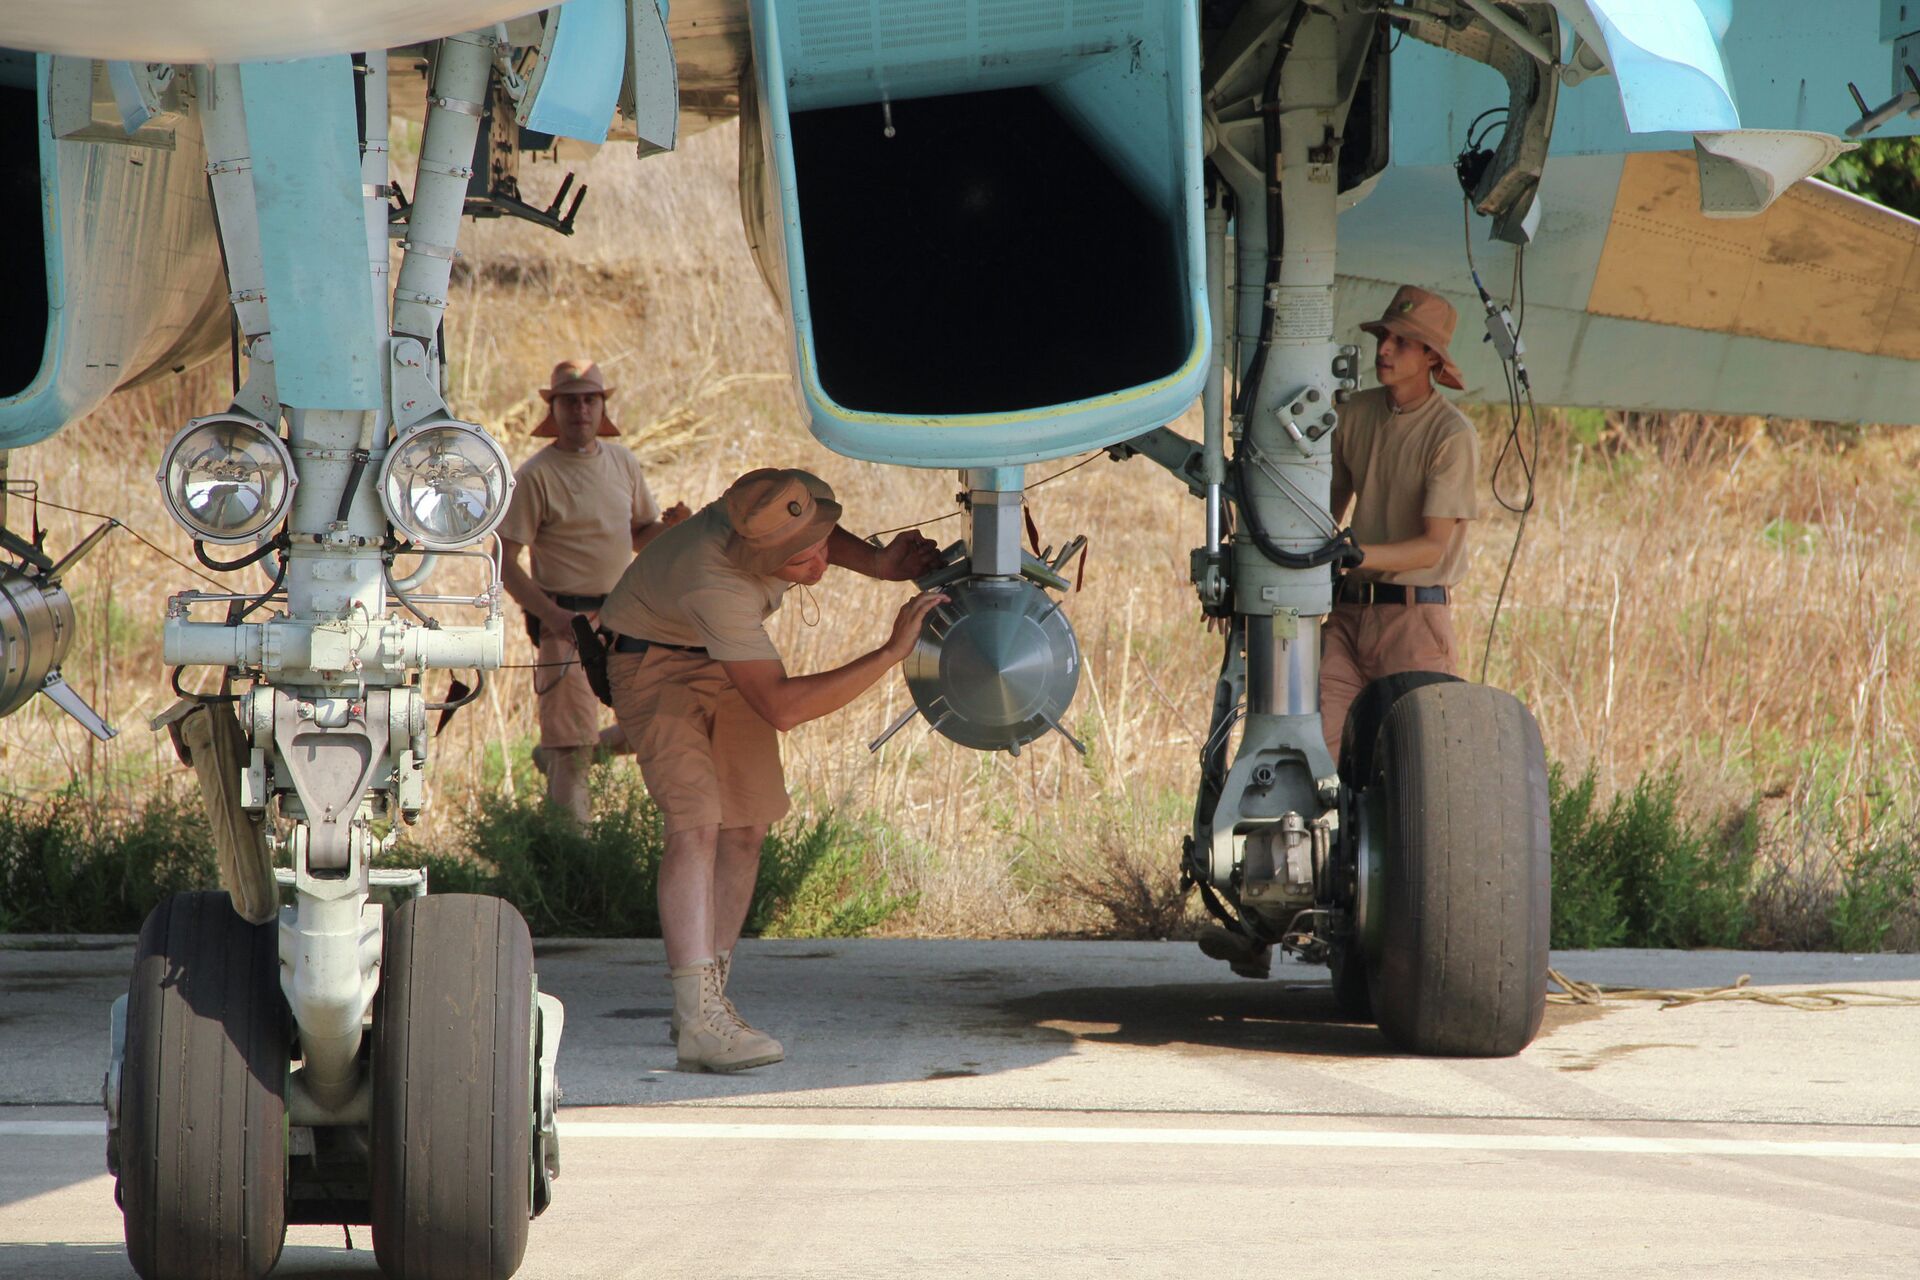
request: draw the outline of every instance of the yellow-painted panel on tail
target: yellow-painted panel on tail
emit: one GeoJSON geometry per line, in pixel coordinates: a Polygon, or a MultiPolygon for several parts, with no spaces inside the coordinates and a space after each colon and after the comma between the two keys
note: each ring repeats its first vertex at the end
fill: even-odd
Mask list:
{"type": "Polygon", "coordinates": [[[1595,314],[1896,358],[1920,359],[1920,222],[1817,182],[1797,183],[1763,214],[1742,220],[1710,220],[1700,215],[1698,171],[1692,154],[1663,152],[1628,155],[1587,309],[1595,314]]]}

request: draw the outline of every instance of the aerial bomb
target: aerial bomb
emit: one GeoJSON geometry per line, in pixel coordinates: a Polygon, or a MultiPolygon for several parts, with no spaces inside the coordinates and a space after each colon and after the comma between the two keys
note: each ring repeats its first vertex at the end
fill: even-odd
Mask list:
{"type": "Polygon", "coordinates": [[[919,642],[905,663],[906,681],[917,710],[938,732],[967,747],[1013,752],[1055,729],[1080,746],[1060,723],[1077,690],[1081,664],[1077,640],[1060,603],[1025,579],[974,577],[941,588],[951,598],[928,617],[919,642]]]}

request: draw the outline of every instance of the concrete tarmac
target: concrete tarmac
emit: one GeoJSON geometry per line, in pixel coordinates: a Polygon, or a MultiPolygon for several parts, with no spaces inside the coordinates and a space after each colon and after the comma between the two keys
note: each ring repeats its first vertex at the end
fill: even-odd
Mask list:
{"type": "MultiPolygon", "coordinates": [[[[1746,974],[1760,994],[1841,988],[1844,1007],[1814,1012],[1737,999],[1665,1009],[1651,1000],[1549,1006],[1546,1027],[1525,1054],[1501,1061],[1423,1060],[1396,1053],[1375,1029],[1339,1019],[1322,969],[1279,963],[1269,983],[1240,981],[1187,944],[855,940],[746,943],[732,989],[745,1014],[786,1041],[787,1063],[731,1077],[678,1074],[665,1030],[669,998],[659,943],[556,941],[539,946],[541,985],[565,1000],[563,1174],[519,1273],[530,1280],[718,1276],[1189,1276],[1199,1269],[1421,1276],[1920,1276],[1920,1007],[1872,1004],[1874,998],[1920,998],[1920,957],[1631,952],[1555,953],[1555,967],[1582,981],[1664,988],[1724,987],[1746,974]]],[[[98,1091],[106,1053],[106,1010],[130,969],[131,941],[0,939],[0,1278],[129,1276],[104,1159],[98,1091]]],[[[295,1227],[276,1277],[377,1275],[365,1228],[295,1227]]]]}

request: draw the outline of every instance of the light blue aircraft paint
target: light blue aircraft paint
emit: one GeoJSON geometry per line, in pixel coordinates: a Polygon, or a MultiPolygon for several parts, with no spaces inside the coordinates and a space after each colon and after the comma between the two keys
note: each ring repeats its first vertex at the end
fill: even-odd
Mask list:
{"type": "Polygon", "coordinates": [[[521,124],[534,131],[596,143],[604,142],[619,97],[630,40],[626,0],[570,0],[548,12],[547,58],[540,78],[531,88],[531,103],[520,115],[521,124]]]}
{"type": "Polygon", "coordinates": [[[1706,2],[1718,23],[1703,12],[1703,0],[1562,0],[1557,6],[1586,38],[1596,40],[1605,52],[1631,132],[1726,130],[1740,126],[1716,30],[1725,31],[1728,15],[1725,5],[1706,2]]]}
{"type": "Polygon", "coordinates": [[[770,205],[776,209],[781,240],[768,266],[778,269],[791,310],[797,382],[815,435],[837,452],[868,460],[926,466],[1014,465],[1087,450],[1133,436],[1171,419],[1196,397],[1204,377],[1210,341],[1204,295],[1198,29],[1194,0],[1118,0],[1097,6],[1067,5],[1057,0],[969,0],[908,6],[873,6],[866,0],[753,0],[754,63],[770,205]],[[865,104],[874,105],[873,128],[882,128],[884,104],[952,94],[1034,87],[1083,134],[1137,195],[1167,218],[1178,263],[1182,351],[1150,377],[1067,402],[1010,405],[993,412],[930,414],[849,408],[822,386],[815,320],[810,299],[792,121],[796,113],[865,104]]]}
{"type": "Polygon", "coordinates": [[[286,405],[325,409],[374,409],[382,397],[381,345],[368,319],[374,311],[367,250],[355,105],[356,84],[350,58],[344,56],[283,63],[243,63],[241,74],[279,394],[286,405]]]}

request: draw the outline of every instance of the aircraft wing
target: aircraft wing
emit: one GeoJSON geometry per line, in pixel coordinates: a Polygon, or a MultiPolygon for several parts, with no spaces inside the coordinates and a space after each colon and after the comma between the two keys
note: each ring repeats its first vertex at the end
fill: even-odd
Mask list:
{"type": "MultiPolygon", "coordinates": [[[[1692,152],[1658,151],[1556,160],[1550,167],[1539,234],[1525,251],[1523,335],[1535,396],[1543,403],[1644,410],[1687,410],[1888,423],[1920,421],[1920,222],[1814,180],[1797,183],[1760,216],[1711,220],[1700,215],[1699,172],[1692,152]]],[[[1450,296],[1463,318],[1453,349],[1467,376],[1470,398],[1499,401],[1507,392],[1492,346],[1480,340],[1482,306],[1467,276],[1459,191],[1451,173],[1390,172],[1368,201],[1347,216],[1339,322],[1358,341],[1358,324],[1380,313],[1398,283],[1420,283],[1450,296]]],[[[1513,249],[1489,242],[1477,225],[1475,253],[1483,282],[1503,299],[1511,290],[1513,249]]]]}
{"type": "MultiPolygon", "coordinates": [[[[1539,224],[1523,255],[1525,357],[1539,402],[1639,410],[1688,410],[1896,424],[1920,422],[1920,222],[1812,179],[1791,183],[1758,215],[1716,217],[1713,156],[1703,200],[1703,151],[1786,153],[1803,146],[1833,148],[1860,113],[1847,92],[1848,78],[1884,67],[1886,48],[1867,14],[1840,24],[1825,7],[1742,0],[1717,47],[1739,111],[1739,132],[1677,131],[1667,119],[1634,128],[1633,77],[1595,77],[1560,89],[1551,149],[1539,182],[1539,224]]],[[[1450,296],[1463,318],[1453,349],[1467,375],[1470,399],[1505,400],[1505,377],[1483,330],[1484,310],[1469,273],[1466,235],[1483,284],[1503,302],[1513,290],[1515,249],[1492,238],[1486,218],[1465,219],[1454,162],[1476,111],[1504,100],[1504,88],[1487,69],[1409,41],[1394,60],[1393,162],[1370,195],[1341,219],[1340,331],[1358,343],[1360,322],[1378,315],[1398,283],[1417,283],[1450,296]]],[[[1718,86],[1695,75],[1688,81],[1709,88],[1698,124],[1711,124],[1718,86]]],[[[1897,116],[1881,133],[1912,133],[1913,121],[1897,116]]]]}

